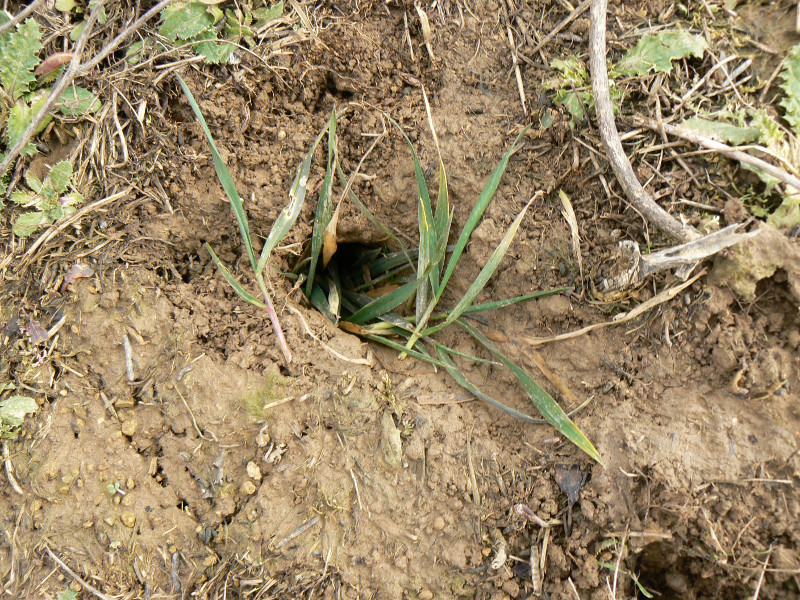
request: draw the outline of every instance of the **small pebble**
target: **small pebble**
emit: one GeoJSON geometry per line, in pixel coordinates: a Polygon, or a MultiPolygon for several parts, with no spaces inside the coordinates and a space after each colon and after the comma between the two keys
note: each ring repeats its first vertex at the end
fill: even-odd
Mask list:
{"type": "Polygon", "coordinates": [[[257,488],[253,482],[248,480],[244,482],[241,486],[240,490],[243,495],[251,495],[255,493],[257,488]]]}
{"type": "Polygon", "coordinates": [[[130,513],[125,513],[127,514],[122,515],[121,520],[125,526],[129,528],[133,528],[136,522],[136,518],[134,514],[130,513]]]}
{"type": "Polygon", "coordinates": [[[441,530],[440,531],[444,529],[446,524],[444,518],[440,515],[435,518],[433,524],[434,529],[439,530],[441,530]]]}
{"type": "Polygon", "coordinates": [[[126,486],[128,490],[131,490],[135,488],[135,483],[133,479],[129,477],[126,482],[126,486]]]}
{"type": "Polygon", "coordinates": [[[262,476],[261,472],[257,464],[253,461],[249,461],[246,466],[246,470],[249,477],[257,481],[260,481],[262,476]]]}
{"type": "Polygon", "coordinates": [[[434,596],[432,592],[430,590],[424,589],[419,594],[419,599],[422,600],[432,600],[434,596]]]}
{"type": "Polygon", "coordinates": [[[104,521],[108,526],[113,527],[116,522],[116,517],[114,516],[109,516],[104,518],[104,521]]]}
{"type": "Polygon", "coordinates": [[[286,132],[282,130],[280,130],[277,135],[277,139],[280,141],[285,139],[287,136],[286,132]]]}
{"type": "Polygon", "coordinates": [[[135,419],[130,419],[123,422],[121,426],[121,431],[123,435],[130,437],[134,435],[136,431],[136,423],[135,419]]]}

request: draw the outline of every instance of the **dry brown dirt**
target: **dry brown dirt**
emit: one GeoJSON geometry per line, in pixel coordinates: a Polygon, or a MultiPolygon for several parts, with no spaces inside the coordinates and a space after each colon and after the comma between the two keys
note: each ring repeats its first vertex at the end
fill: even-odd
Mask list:
{"type": "MultiPolygon", "coordinates": [[[[40,366],[34,391],[44,404],[8,448],[23,495],[0,486],[0,568],[9,598],[53,598],[74,580],[47,555],[46,545],[99,592],[119,598],[533,598],[530,551],[543,555],[543,597],[575,600],[644,597],[631,576],[658,598],[752,598],[797,598],[800,588],[800,352],[800,250],[797,241],[772,231],[706,265],[710,272],[668,303],[632,322],[538,348],[548,365],[581,400],[592,400],[574,419],[602,453],[604,466],[593,463],[549,427],[523,424],[481,404],[426,365],[368,345],[328,323],[274,269],[270,279],[295,360],[284,365],[266,314],[240,300],[222,279],[203,246],[207,241],[248,285],[238,233],[201,134],[185,99],[167,78],[165,121],[175,153],[158,167],[168,206],[149,188],[93,215],[111,243],[80,258],[96,275],[60,286],[75,256],[54,254],[30,267],[25,278],[9,271],[2,288],[4,321],[23,305],[47,327],[65,316],[56,354],[40,366]],[[556,478],[566,472],[583,483],[572,507],[556,478]],[[520,503],[554,524],[547,530],[521,519],[512,509],[520,503]],[[132,346],[134,381],[126,377],[124,335],[132,346]],[[499,569],[491,566],[503,537],[509,557],[499,569]],[[398,465],[390,441],[399,434],[402,451],[398,465]]],[[[664,244],[600,182],[614,180],[609,168],[573,136],[568,116],[550,105],[540,83],[547,71],[537,58],[523,70],[532,117],[523,116],[498,3],[480,0],[465,10],[448,1],[431,13],[433,62],[426,51],[413,6],[407,13],[415,58],[410,58],[402,5],[380,2],[320,7],[317,36],[279,58],[271,71],[245,60],[241,66],[184,71],[244,199],[255,237],[264,235],[284,203],[297,164],[334,107],[341,111],[339,148],[346,173],[352,171],[381,125],[381,110],[398,120],[414,139],[424,165],[436,164],[419,85],[425,86],[450,180],[456,223],[460,227],[493,167],[525,122],[533,123],[453,281],[456,293],[465,291],[520,208],[539,189],[546,194],[533,205],[505,261],[482,297],[498,298],[569,285],[575,291],[485,314],[485,325],[513,340],[504,347],[560,399],[560,395],[535,368],[530,350],[517,336],[547,337],[606,320],[674,282],[670,276],[652,281],[617,305],[596,304],[583,290],[557,191],[569,193],[578,216],[586,273],[592,273],[619,238],[664,244]],[[548,130],[537,125],[545,111],[556,119],[548,130]]],[[[416,237],[416,200],[411,158],[400,136],[392,133],[365,162],[355,190],[380,219],[408,241],[416,237]]],[[[467,368],[474,381],[521,411],[531,409],[510,374],[477,362],[467,368]]],[[[314,194],[272,264],[290,270],[311,233],[314,194]]],[[[344,241],[377,243],[382,237],[352,205],[344,204],[340,233],[344,241]]],[[[524,6],[522,16],[545,33],[566,15],[558,3],[524,6]]],[[[23,332],[8,327],[2,350],[8,373],[31,351],[23,332]]],[[[585,17],[568,27],[547,54],[581,51],[585,17]]],[[[657,2],[613,11],[628,22],[658,16],[657,2]]],[[[452,333],[450,341],[463,351],[479,352],[469,340],[452,333]]],[[[318,187],[323,168],[313,168],[310,189],[318,187]]]]}

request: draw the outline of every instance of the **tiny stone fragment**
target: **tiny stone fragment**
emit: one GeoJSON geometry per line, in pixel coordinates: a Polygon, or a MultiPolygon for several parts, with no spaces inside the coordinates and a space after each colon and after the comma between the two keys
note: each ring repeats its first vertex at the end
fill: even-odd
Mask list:
{"type": "Polygon", "coordinates": [[[128,419],[122,423],[121,428],[121,432],[126,436],[131,437],[135,434],[136,430],[136,423],[135,419],[128,419]]]}
{"type": "Polygon", "coordinates": [[[247,496],[251,495],[255,493],[257,488],[253,482],[248,480],[244,482],[241,486],[240,490],[242,494],[247,496]]]}
{"type": "Polygon", "coordinates": [[[246,466],[246,470],[249,477],[257,481],[261,480],[262,475],[260,470],[257,464],[253,461],[249,461],[246,466]]]}
{"type": "Polygon", "coordinates": [[[136,518],[134,514],[130,513],[125,513],[127,514],[122,515],[121,520],[125,526],[129,528],[133,528],[136,522],[136,518]]]}

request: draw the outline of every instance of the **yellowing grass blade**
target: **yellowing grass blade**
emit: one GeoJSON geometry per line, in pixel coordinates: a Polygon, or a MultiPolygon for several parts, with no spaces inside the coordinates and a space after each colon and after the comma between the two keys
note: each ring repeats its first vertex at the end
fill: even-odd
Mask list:
{"type": "MultiPolygon", "coordinates": [[[[333,180],[335,153],[336,114],[333,110],[328,127],[328,154],[326,172],[320,192],[312,233],[311,259],[306,287],[306,296],[310,297],[313,285],[317,264],[322,250],[326,245],[330,254],[322,265],[326,265],[333,253],[330,242],[325,239],[332,216],[332,200],[331,195],[333,180]]],[[[335,245],[335,229],[333,244],[335,245]]]]}
{"type": "Polygon", "coordinates": [[[304,203],[307,187],[309,172],[314,153],[328,127],[327,125],[317,137],[314,143],[307,153],[299,168],[290,191],[290,197],[289,204],[281,211],[273,225],[261,253],[256,270],[256,274],[260,274],[265,266],[270,253],[285,236],[298,217],[304,203]]]}

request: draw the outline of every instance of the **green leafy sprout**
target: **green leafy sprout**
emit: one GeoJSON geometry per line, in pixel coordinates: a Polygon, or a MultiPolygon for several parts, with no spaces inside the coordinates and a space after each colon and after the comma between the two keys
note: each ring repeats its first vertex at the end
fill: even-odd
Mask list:
{"type": "Polygon", "coordinates": [[[259,258],[253,249],[247,217],[231,176],[222,160],[196,101],[184,81],[177,77],[209,142],[218,177],[230,201],[254,277],[265,301],[252,294],[238,281],[207,244],[207,249],[224,278],[241,298],[254,305],[267,310],[287,362],[291,356],[264,282],[264,268],[272,251],[293,225],[303,205],[313,155],[326,133],[328,147],[325,173],[320,189],[309,254],[288,276],[296,280],[313,306],[342,329],[444,369],[460,385],[488,404],[510,415],[531,423],[550,423],[595,461],[602,462],[598,451],[551,396],[520,367],[511,361],[482,333],[464,318],[468,314],[493,310],[515,303],[561,292],[566,288],[535,293],[487,303],[475,302],[502,261],[533,199],[522,209],[468,290],[452,308],[436,312],[452,275],[472,235],[494,195],[510,160],[527,128],[520,133],[488,180],[447,259],[449,237],[453,216],[450,206],[446,172],[440,155],[439,162],[439,184],[435,210],[418,156],[410,141],[398,124],[392,121],[405,138],[412,153],[419,200],[418,209],[420,240],[416,250],[408,251],[393,234],[389,234],[401,250],[366,249],[353,255],[342,248],[337,250],[335,238],[336,221],[332,193],[334,179],[338,178],[348,198],[385,232],[389,232],[368,210],[353,191],[339,163],[336,147],[336,111],[332,112],[329,122],[319,134],[299,167],[290,192],[289,203],[276,218],[259,258]],[[536,419],[497,400],[478,389],[455,364],[454,357],[506,366],[517,379],[545,420],[536,419]],[[456,325],[471,336],[493,356],[493,361],[468,355],[441,344],[432,336],[450,325],[456,325]],[[402,311],[407,303],[414,303],[413,314],[403,316],[402,311]]]}
{"type": "MultiPolygon", "coordinates": [[[[47,85],[71,56],[67,53],[57,53],[41,60],[40,56],[43,46],[41,42],[42,34],[38,23],[33,19],[29,18],[15,28],[0,35],[0,123],[4,123],[1,137],[5,148],[11,148],[21,137],[52,91],[47,85]]],[[[102,106],[100,100],[87,89],[72,84],[66,91],[56,106],[61,115],[68,118],[79,118],[87,114],[97,112],[102,106]]],[[[29,143],[22,151],[22,155],[31,156],[37,152],[35,144],[29,143]]],[[[52,120],[55,114],[48,114],[36,133],[41,132],[52,120]]],[[[0,10],[0,23],[7,23],[11,18],[7,12],[0,10]]],[[[5,193],[5,184],[0,180],[0,193],[5,193]]]]}
{"type": "Polygon", "coordinates": [[[25,173],[25,180],[29,190],[15,190],[10,197],[12,202],[24,208],[34,207],[34,211],[21,214],[17,217],[12,227],[14,234],[20,237],[27,237],[41,227],[52,223],[75,212],[76,206],[84,201],[84,197],[76,190],[68,191],[70,187],[74,187],[72,164],[65,160],[54,164],[43,181],[38,179],[29,169],[25,173]]]}
{"type": "MultiPolygon", "coordinates": [[[[27,414],[32,414],[38,411],[38,406],[34,399],[28,396],[20,395],[13,395],[6,399],[0,402],[0,438],[6,439],[14,437],[19,428],[23,424],[24,418],[27,414]]],[[[5,389],[14,388],[13,384],[0,384],[0,391],[5,389]]]]}
{"type": "MultiPolygon", "coordinates": [[[[703,135],[729,144],[759,156],[765,154],[778,161],[785,170],[794,174],[800,172],[800,85],[800,43],[792,48],[784,59],[779,73],[781,80],[779,86],[784,93],[778,104],[784,109],[783,117],[790,127],[782,126],[774,115],[764,109],[749,109],[734,111],[723,110],[715,114],[706,114],[689,118],[683,122],[682,126],[703,135]],[[759,143],[762,147],[758,152],[750,145],[759,143]]],[[[756,167],[742,163],[743,168],[754,172],[765,185],[763,191],[743,194],[741,199],[747,202],[752,213],[774,227],[787,229],[800,225],[800,191],[788,185],[782,185],[777,178],[756,167]],[[780,196],[777,201],[773,195],[776,190],[780,196]]]]}
{"type": "MultiPolygon", "coordinates": [[[[262,1],[261,5],[247,12],[238,6],[234,9],[223,10],[214,3],[192,0],[173,3],[162,11],[159,33],[172,43],[189,44],[197,54],[203,57],[208,64],[219,64],[228,62],[237,46],[243,43],[250,47],[255,47],[257,33],[284,13],[284,4],[282,0],[271,6],[262,1]]],[[[129,60],[141,51],[141,46],[129,50],[129,60]]],[[[141,44],[146,44],[150,40],[142,40],[141,44]]]]}
{"type": "MultiPolygon", "coordinates": [[[[669,73],[672,69],[672,61],[692,56],[701,58],[707,48],[707,43],[704,38],[679,29],[662,31],[654,35],[645,35],[609,71],[610,77],[615,80],[626,77],[641,77],[656,73],[669,73]]],[[[555,71],[555,75],[543,83],[546,88],[554,91],[553,103],[566,107],[574,122],[584,121],[587,115],[594,113],[594,101],[588,69],[578,56],[571,55],[562,59],[558,58],[551,60],[550,67],[555,71]]],[[[625,92],[612,81],[610,88],[610,95],[614,112],[616,114],[625,92]]]]}

